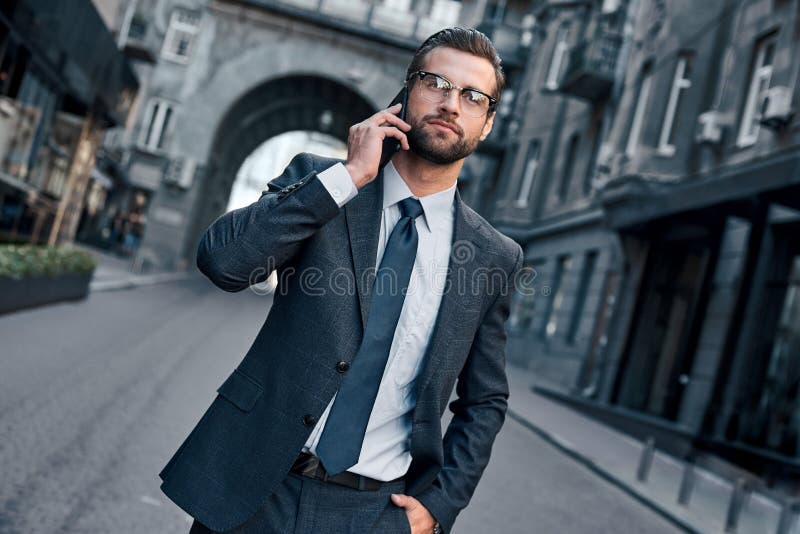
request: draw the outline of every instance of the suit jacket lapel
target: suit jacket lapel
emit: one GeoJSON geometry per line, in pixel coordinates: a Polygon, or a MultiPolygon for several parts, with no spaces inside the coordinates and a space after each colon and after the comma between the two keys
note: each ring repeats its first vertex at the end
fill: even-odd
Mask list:
{"type": "Polygon", "coordinates": [[[377,249],[381,220],[383,200],[383,170],[377,177],[371,182],[360,189],[358,195],[345,205],[345,209],[349,239],[353,260],[355,283],[358,295],[362,322],[362,334],[366,327],[372,286],[375,280],[377,249]]]}

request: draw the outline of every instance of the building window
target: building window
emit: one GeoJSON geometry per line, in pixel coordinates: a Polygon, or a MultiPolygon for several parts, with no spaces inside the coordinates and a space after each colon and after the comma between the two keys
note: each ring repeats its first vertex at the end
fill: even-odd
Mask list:
{"type": "Polygon", "coordinates": [[[598,255],[597,251],[590,251],[586,253],[581,271],[579,284],[566,337],[566,341],[571,345],[575,343],[576,337],[583,315],[591,280],[594,273],[598,255]]]}
{"type": "Polygon", "coordinates": [[[199,13],[194,12],[179,8],[172,12],[169,24],[164,41],[162,52],[162,57],[169,60],[181,63],[186,63],[191,55],[199,28],[200,17],[199,13]]]}
{"type": "MultiPolygon", "coordinates": [[[[514,294],[512,302],[509,320],[509,330],[513,332],[522,333],[531,331],[535,315],[534,310],[536,303],[536,293],[535,288],[528,288],[528,291],[523,292],[518,289],[514,294]]],[[[524,268],[531,270],[535,274],[544,263],[542,259],[537,259],[530,262],[525,261],[524,268]]]]}
{"type": "Polygon", "coordinates": [[[672,156],[675,154],[674,137],[674,124],[680,105],[682,92],[691,86],[690,75],[691,59],[689,55],[681,55],[678,60],[669,97],[663,122],[657,150],[660,155],[667,156],[672,156]]]}
{"type": "Polygon", "coordinates": [[[564,60],[568,50],[568,43],[567,43],[569,28],[568,24],[562,24],[559,28],[556,37],[556,41],[547,76],[545,87],[550,90],[555,90],[558,88],[559,78],[564,60]]]}
{"type": "Polygon", "coordinates": [[[528,205],[530,195],[539,160],[540,150],[540,144],[539,140],[532,140],[529,145],[526,164],[515,203],[517,207],[524,207],[528,205]]]}
{"type": "Polygon", "coordinates": [[[572,175],[574,171],[574,163],[577,156],[577,150],[579,143],[579,135],[576,133],[571,136],[565,154],[565,158],[563,164],[563,172],[558,191],[558,197],[560,201],[563,201],[566,197],[568,193],[572,175]]]}
{"type": "Polygon", "coordinates": [[[545,319],[539,336],[543,339],[552,339],[558,330],[559,312],[563,303],[564,296],[563,285],[563,279],[571,268],[572,260],[571,256],[567,255],[563,255],[558,257],[550,291],[550,297],[547,302],[546,311],[544,315],[545,319]]]}
{"type": "Polygon", "coordinates": [[[174,105],[167,101],[157,98],[152,98],[148,103],[138,143],[141,148],[150,151],[159,152],[165,150],[174,120],[174,105]]]}
{"type": "Polygon", "coordinates": [[[128,6],[120,29],[117,44],[120,49],[124,48],[130,41],[140,43],[145,40],[148,26],[146,18],[142,13],[135,12],[136,6],[135,2],[128,6]]]}
{"type": "Polygon", "coordinates": [[[760,128],[759,123],[761,108],[766,91],[769,87],[772,71],[772,66],[775,47],[775,39],[773,35],[763,39],[757,44],[754,65],[743,113],[737,141],[738,146],[749,146],[756,142],[760,128]]]}
{"type": "Polygon", "coordinates": [[[143,15],[136,13],[133,16],[130,22],[127,35],[127,39],[138,41],[141,41],[145,39],[147,28],[147,23],[143,15]]]}
{"type": "Polygon", "coordinates": [[[624,154],[630,158],[634,156],[639,143],[646,108],[652,81],[652,62],[647,62],[642,70],[640,85],[634,113],[624,154]]]}

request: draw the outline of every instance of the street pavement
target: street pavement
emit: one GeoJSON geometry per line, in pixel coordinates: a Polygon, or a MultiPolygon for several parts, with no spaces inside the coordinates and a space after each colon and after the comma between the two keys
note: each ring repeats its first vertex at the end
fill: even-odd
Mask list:
{"type": "MultiPolygon", "coordinates": [[[[247,351],[269,309],[272,297],[246,292],[225,294],[200,277],[116,291],[92,292],[86,301],[56,305],[0,316],[0,533],[187,533],[191,519],[161,494],[157,474],[211,402],[216,389],[247,351]]],[[[675,533],[676,527],[539,437],[512,417],[508,419],[494,446],[492,459],[469,507],[459,516],[453,534],[518,533],[675,533]]]]}

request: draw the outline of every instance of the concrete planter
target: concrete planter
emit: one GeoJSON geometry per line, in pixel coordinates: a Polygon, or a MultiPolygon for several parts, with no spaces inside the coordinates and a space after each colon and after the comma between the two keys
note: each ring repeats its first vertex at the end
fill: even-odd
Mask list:
{"type": "Polygon", "coordinates": [[[54,276],[40,275],[21,278],[12,278],[0,276],[0,313],[4,313],[61,301],[72,300],[81,300],[87,296],[92,273],[67,273],[54,276]]]}

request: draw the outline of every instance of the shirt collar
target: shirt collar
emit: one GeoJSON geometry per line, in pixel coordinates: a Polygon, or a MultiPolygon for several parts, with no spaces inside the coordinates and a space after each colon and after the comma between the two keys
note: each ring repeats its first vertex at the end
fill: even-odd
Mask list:
{"type": "Polygon", "coordinates": [[[444,190],[420,197],[413,195],[405,181],[400,175],[391,161],[384,167],[383,180],[383,209],[395,204],[401,200],[410,196],[419,199],[423,209],[425,223],[429,231],[445,222],[447,217],[452,217],[453,204],[456,188],[456,183],[444,190]]]}

